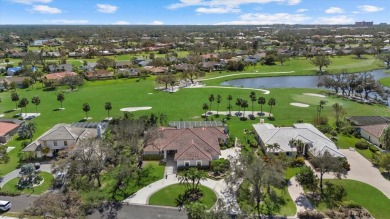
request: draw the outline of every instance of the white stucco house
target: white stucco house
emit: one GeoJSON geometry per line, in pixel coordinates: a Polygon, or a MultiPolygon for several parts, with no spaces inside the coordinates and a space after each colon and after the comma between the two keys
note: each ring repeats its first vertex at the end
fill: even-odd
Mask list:
{"type": "Polygon", "coordinates": [[[58,124],[38,138],[38,139],[34,141],[25,147],[22,151],[25,152],[35,152],[35,156],[39,158],[43,156],[51,157],[55,156],[58,151],[65,148],[70,146],[75,145],[81,140],[86,139],[97,138],[102,132],[102,130],[98,128],[88,128],[76,127],[66,124],[58,124]],[[47,147],[50,151],[46,154],[42,154],[42,149],[47,147]]]}
{"type": "Polygon", "coordinates": [[[380,136],[381,137],[383,132],[386,128],[389,125],[387,124],[375,124],[377,125],[372,125],[360,126],[360,133],[362,137],[366,139],[366,140],[379,147],[382,148],[382,144],[380,140],[380,136]]]}
{"type": "Polygon", "coordinates": [[[260,145],[266,148],[267,152],[276,153],[285,153],[287,156],[294,157],[298,154],[306,155],[309,153],[314,156],[325,153],[327,150],[332,156],[339,157],[345,157],[339,150],[335,144],[326,136],[311,124],[307,123],[299,123],[295,124],[291,127],[275,127],[274,125],[266,123],[261,123],[252,125],[256,133],[257,140],[260,145]],[[303,148],[299,148],[295,147],[292,143],[298,141],[298,140],[302,142],[303,148]],[[279,145],[278,149],[273,148],[271,149],[266,146],[268,145],[272,145],[276,143],[279,145]]]}

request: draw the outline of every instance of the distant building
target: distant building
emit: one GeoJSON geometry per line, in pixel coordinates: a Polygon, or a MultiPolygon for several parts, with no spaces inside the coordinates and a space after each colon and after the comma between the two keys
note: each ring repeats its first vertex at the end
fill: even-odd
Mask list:
{"type": "Polygon", "coordinates": [[[373,26],[373,22],[372,21],[370,22],[362,21],[360,22],[355,22],[355,26],[362,27],[366,27],[373,26]]]}

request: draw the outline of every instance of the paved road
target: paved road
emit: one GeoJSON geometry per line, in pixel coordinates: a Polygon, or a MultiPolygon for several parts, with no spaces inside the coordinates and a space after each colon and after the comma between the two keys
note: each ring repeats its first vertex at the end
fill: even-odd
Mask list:
{"type": "Polygon", "coordinates": [[[9,196],[0,196],[0,200],[4,200],[11,201],[12,205],[12,208],[9,210],[12,212],[21,212],[29,206],[38,196],[32,196],[22,195],[20,196],[11,197],[9,196]]]}
{"type": "MultiPolygon", "coordinates": [[[[157,207],[153,206],[137,205],[123,205],[121,209],[117,212],[117,214],[116,218],[121,219],[157,219],[155,218],[164,219],[187,219],[187,215],[185,210],[180,211],[176,208],[157,207]]],[[[95,211],[91,216],[86,217],[90,219],[105,218],[109,218],[105,216],[102,216],[99,212],[95,211]]]]}

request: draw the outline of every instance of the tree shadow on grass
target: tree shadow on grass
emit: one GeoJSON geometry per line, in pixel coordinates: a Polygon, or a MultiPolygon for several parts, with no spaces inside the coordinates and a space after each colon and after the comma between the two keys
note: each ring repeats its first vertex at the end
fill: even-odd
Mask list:
{"type": "Polygon", "coordinates": [[[53,109],[53,111],[60,111],[62,109],[59,108],[55,108],[57,109],[53,109]]]}

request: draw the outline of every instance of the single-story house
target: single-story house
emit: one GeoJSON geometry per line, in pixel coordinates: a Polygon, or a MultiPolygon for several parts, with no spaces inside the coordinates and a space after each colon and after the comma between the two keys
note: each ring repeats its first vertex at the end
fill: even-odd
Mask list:
{"type": "Polygon", "coordinates": [[[78,75],[77,73],[73,72],[59,72],[55,73],[47,74],[44,76],[44,79],[49,80],[59,81],[65,77],[68,76],[74,76],[78,75]]]}
{"type": "Polygon", "coordinates": [[[349,117],[346,117],[345,119],[355,126],[363,126],[381,124],[389,124],[390,122],[390,117],[380,116],[353,116],[349,117]]]}
{"type": "Polygon", "coordinates": [[[266,123],[260,123],[258,124],[253,124],[253,128],[255,129],[257,140],[261,146],[266,148],[267,152],[274,153],[284,153],[288,156],[294,157],[298,154],[307,155],[308,152],[314,156],[324,153],[327,150],[332,156],[339,157],[345,157],[339,150],[336,145],[332,141],[316,128],[312,124],[306,123],[302,123],[294,124],[293,127],[275,127],[274,125],[266,123]],[[294,146],[294,142],[299,140],[302,142],[303,146],[302,148],[298,148],[294,146]],[[279,146],[279,148],[268,148],[267,145],[274,145],[276,142],[279,146]]]}
{"type": "MultiPolygon", "coordinates": [[[[8,67],[6,74],[7,72],[7,76],[13,76],[20,73],[23,69],[23,66],[17,66],[19,67],[9,68],[8,67]]],[[[37,68],[33,67],[30,69],[34,72],[37,70],[35,69],[37,68]]]]}
{"type": "Polygon", "coordinates": [[[20,120],[14,119],[0,119],[0,143],[6,143],[10,140],[11,136],[17,133],[18,129],[22,123],[24,123],[25,122],[20,120]]]}
{"type": "Polygon", "coordinates": [[[72,72],[73,70],[73,65],[71,64],[61,64],[59,65],[49,65],[48,68],[49,66],[49,71],[53,73],[56,72],[72,72]]]}
{"type": "Polygon", "coordinates": [[[115,65],[116,69],[127,68],[131,67],[132,66],[132,62],[128,61],[117,61],[115,65]]]}
{"type": "Polygon", "coordinates": [[[380,137],[381,137],[383,132],[388,125],[389,124],[376,124],[372,125],[359,126],[361,136],[366,139],[366,140],[379,147],[382,148],[382,144],[380,141],[380,137]]]}
{"type": "Polygon", "coordinates": [[[160,130],[161,137],[145,146],[143,150],[144,156],[151,155],[163,155],[165,161],[171,159],[176,162],[177,167],[200,166],[209,166],[211,160],[219,159],[220,154],[220,144],[226,142],[227,136],[224,132],[224,127],[211,127],[185,128],[179,129],[171,127],[162,127],[160,130]]]}
{"type": "Polygon", "coordinates": [[[167,67],[159,67],[145,66],[144,69],[152,74],[154,74],[154,75],[167,73],[169,70],[169,68],[167,67]]]}
{"type": "Polygon", "coordinates": [[[86,79],[89,80],[99,80],[110,79],[114,78],[114,73],[107,70],[91,70],[93,71],[88,71],[84,74],[86,79]]]}
{"type": "Polygon", "coordinates": [[[51,157],[55,156],[59,150],[63,149],[69,146],[76,145],[81,140],[86,139],[90,139],[100,137],[102,131],[100,125],[96,128],[90,128],[76,127],[71,125],[65,124],[58,124],[38,138],[38,139],[34,141],[25,147],[22,151],[25,152],[35,152],[37,158],[43,157],[42,149],[46,147],[50,149],[46,156],[51,157]]]}
{"type": "Polygon", "coordinates": [[[7,77],[0,79],[0,90],[1,90],[5,89],[4,84],[5,82],[9,85],[14,82],[15,82],[16,86],[18,87],[22,87],[23,85],[23,81],[26,79],[31,79],[28,77],[22,77],[15,76],[11,77],[7,77]]]}

